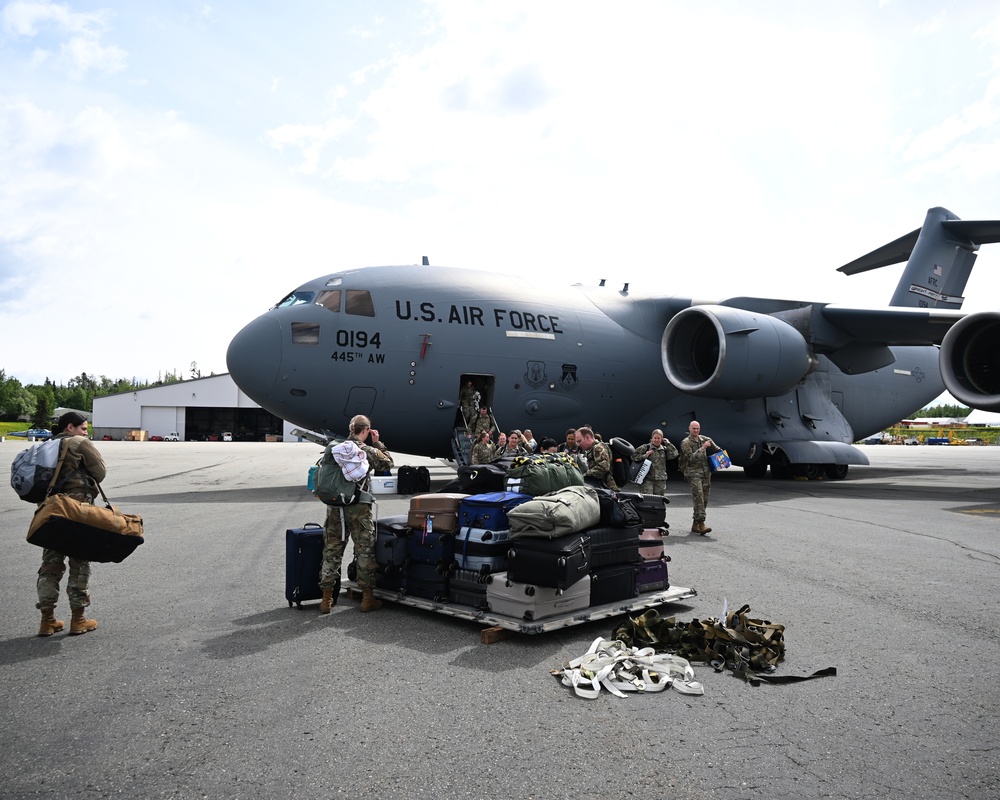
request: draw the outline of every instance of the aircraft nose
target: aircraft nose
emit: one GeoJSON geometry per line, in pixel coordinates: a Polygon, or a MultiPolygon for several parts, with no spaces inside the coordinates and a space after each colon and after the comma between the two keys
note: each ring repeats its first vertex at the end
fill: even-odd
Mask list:
{"type": "Polygon", "coordinates": [[[243,328],[234,338],[230,344],[227,353],[227,365],[234,382],[250,397],[262,405],[261,398],[267,397],[272,390],[281,365],[281,329],[279,323],[274,319],[263,316],[256,319],[243,328]]]}

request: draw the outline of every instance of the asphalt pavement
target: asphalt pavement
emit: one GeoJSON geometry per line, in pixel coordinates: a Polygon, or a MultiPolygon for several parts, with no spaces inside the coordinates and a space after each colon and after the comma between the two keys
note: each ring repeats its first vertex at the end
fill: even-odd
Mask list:
{"type": "MultiPolygon", "coordinates": [[[[483,645],[478,624],[392,604],[367,615],[344,596],[329,616],[289,608],[284,598],[284,530],[323,520],[325,508],[305,490],[306,471],[321,452],[312,444],[98,442],[110,470],[104,489],[116,504],[145,518],[146,541],[126,563],[94,565],[92,614],[101,626],[92,634],[38,638],[34,585],[41,551],[23,540],[33,509],[8,490],[0,495],[0,526],[6,546],[0,570],[1,797],[440,798],[906,798],[995,798],[1000,795],[996,716],[1000,706],[1000,447],[866,447],[872,467],[852,467],[847,481],[749,481],[737,467],[715,478],[708,514],[711,536],[689,535],[691,501],[682,482],[670,482],[668,549],[672,584],[695,587],[699,596],[662,610],[681,619],[716,617],[726,602],[786,626],[787,657],[777,674],[798,675],[835,665],[838,675],[795,684],[753,686],[695,663],[705,696],[659,693],[580,700],[548,673],[614,629],[615,619],[483,645]]],[[[429,465],[439,488],[453,471],[431,460],[397,456],[397,464],[429,465]]],[[[381,515],[405,513],[407,497],[381,496],[381,515]]],[[[24,444],[7,440],[0,449],[8,463],[24,444]]],[[[56,609],[68,625],[68,603],[56,609]]]]}

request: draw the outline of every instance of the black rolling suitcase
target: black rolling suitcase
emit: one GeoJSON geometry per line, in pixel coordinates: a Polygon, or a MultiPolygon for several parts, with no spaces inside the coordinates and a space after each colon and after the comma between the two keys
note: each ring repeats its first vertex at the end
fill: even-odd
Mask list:
{"type": "Polygon", "coordinates": [[[550,539],[523,537],[514,541],[508,553],[507,577],[512,582],[561,589],[566,589],[587,575],[590,570],[590,537],[584,533],[573,533],[550,539]]]}
{"type": "Polygon", "coordinates": [[[638,527],[617,527],[601,526],[587,529],[585,533],[590,537],[591,549],[591,555],[590,564],[592,571],[596,568],[623,564],[633,564],[642,560],[639,550],[640,546],[640,536],[643,529],[638,527]]]}
{"type": "Polygon", "coordinates": [[[481,610],[488,609],[487,596],[487,583],[488,577],[477,570],[468,570],[460,568],[450,574],[449,591],[450,599],[452,603],[468,606],[481,610]]]}
{"type": "Polygon", "coordinates": [[[290,607],[294,605],[301,609],[303,602],[320,599],[323,595],[319,585],[319,574],[322,561],[324,527],[315,523],[307,523],[303,528],[286,529],[286,578],[285,595],[290,607]]]}
{"type": "Polygon", "coordinates": [[[407,515],[396,515],[379,519],[376,526],[376,541],[375,554],[377,565],[377,571],[385,575],[402,574],[408,561],[407,550],[407,540],[412,531],[407,525],[407,515]]]}
{"type": "Polygon", "coordinates": [[[637,596],[635,563],[606,566],[595,569],[590,572],[591,582],[591,606],[595,606],[622,601],[630,601],[637,596]]]}
{"type": "Polygon", "coordinates": [[[670,527],[666,522],[666,505],[670,502],[667,497],[660,495],[630,493],[622,492],[619,496],[632,500],[634,506],[641,516],[643,528],[651,528],[670,527]]]}

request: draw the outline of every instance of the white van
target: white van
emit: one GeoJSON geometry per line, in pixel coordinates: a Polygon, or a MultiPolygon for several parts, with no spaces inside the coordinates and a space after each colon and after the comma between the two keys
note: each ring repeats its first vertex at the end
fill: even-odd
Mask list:
{"type": "Polygon", "coordinates": [[[233,442],[233,436],[232,432],[227,431],[223,431],[221,435],[222,442],[233,442]]]}

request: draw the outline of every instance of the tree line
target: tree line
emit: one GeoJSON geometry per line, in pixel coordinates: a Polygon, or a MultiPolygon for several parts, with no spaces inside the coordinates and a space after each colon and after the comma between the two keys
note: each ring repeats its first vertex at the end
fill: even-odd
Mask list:
{"type": "MultiPolygon", "coordinates": [[[[94,397],[148,388],[155,386],[179,382],[186,379],[175,371],[161,372],[156,381],[139,380],[135,377],[113,379],[104,375],[94,376],[83,372],[71,379],[66,384],[56,383],[46,378],[43,384],[22,384],[17,378],[8,376],[4,369],[0,368],[0,421],[30,420],[33,427],[50,428],[55,408],[68,408],[92,413],[94,397]]],[[[190,378],[200,378],[202,373],[192,361],[190,378]]]]}

